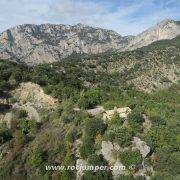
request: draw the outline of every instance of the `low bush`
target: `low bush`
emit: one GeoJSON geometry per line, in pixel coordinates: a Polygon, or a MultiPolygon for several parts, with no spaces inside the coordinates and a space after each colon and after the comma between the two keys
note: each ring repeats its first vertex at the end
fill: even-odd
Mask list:
{"type": "Polygon", "coordinates": [[[142,128],[142,123],[144,122],[144,118],[142,117],[141,113],[135,110],[133,110],[128,116],[128,125],[130,126],[134,133],[135,134],[138,132],[140,132],[142,128]]]}
{"type": "Polygon", "coordinates": [[[98,105],[101,104],[103,97],[102,99],[102,95],[100,91],[95,89],[91,89],[93,90],[90,90],[86,92],[81,93],[80,99],[79,99],[78,103],[79,107],[87,109],[89,109],[93,108],[98,105]]]}
{"type": "Polygon", "coordinates": [[[132,165],[138,167],[139,164],[140,166],[141,161],[142,161],[140,153],[138,150],[133,151],[131,150],[127,150],[119,153],[119,158],[121,162],[124,166],[126,166],[127,169],[131,167],[132,165]]]}
{"type": "Polygon", "coordinates": [[[0,124],[0,145],[12,139],[13,135],[12,137],[12,132],[7,128],[5,124],[0,124]]]}
{"type": "Polygon", "coordinates": [[[120,127],[116,127],[112,126],[111,128],[106,131],[106,135],[107,139],[111,140],[109,141],[114,141],[118,143],[119,145],[123,147],[128,146],[131,142],[133,135],[133,133],[131,129],[130,128],[120,127]]]}
{"type": "Polygon", "coordinates": [[[28,162],[31,166],[35,168],[35,167],[39,167],[43,162],[44,161],[43,156],[43,151],[39,148],[34,149],[32,152],[31,151],[28,157],[28,162]]]}

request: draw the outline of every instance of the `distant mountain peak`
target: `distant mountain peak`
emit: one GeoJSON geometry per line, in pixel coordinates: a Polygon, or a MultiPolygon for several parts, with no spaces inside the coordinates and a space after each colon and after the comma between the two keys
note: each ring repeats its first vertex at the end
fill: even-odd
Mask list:
{"type": "Polygon", "coordinates": [[[146,46],[152,43],[153,42],[165,39],[172,39],[179,35],[180,35],[180,24],[176,23],[176,21],[169,19],[165,19],[160,22],[156,24],[156,25],[141,33],[132,39],[132,40],[129,44],[125,49],[126,50],[131,50],[136,49],[141,47],[146,46]]]}
{"type": "Polygon", "coordinates": [[[174,20],[167,18],[163,20],[156,24],[164,24],[176,22],[174,20]]]}

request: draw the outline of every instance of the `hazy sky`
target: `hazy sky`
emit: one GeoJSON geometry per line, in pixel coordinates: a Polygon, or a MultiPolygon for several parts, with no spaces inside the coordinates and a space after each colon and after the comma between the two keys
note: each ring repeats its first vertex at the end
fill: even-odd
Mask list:
{"type": "Polygon", "coordinates": [[[180,0],[0,0],[0,32],[14,26],[21,24],[40,24],[44,23],[63,24],[74,24],[81,23],[89,25],[101,27],[114,30],[123,35],[135,34],[139,33],[160,21],[166,18],[168,18],[176,20],[180,20],[180,0]]]}

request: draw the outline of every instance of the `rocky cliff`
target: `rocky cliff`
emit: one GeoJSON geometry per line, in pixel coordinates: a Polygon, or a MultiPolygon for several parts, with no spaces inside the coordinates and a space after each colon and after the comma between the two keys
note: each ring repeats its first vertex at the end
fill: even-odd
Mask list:
{"type": "Polygon", "coordinates": [[[146,46],[156,41],[167,39],[172,39],[180,35],[180,23],[172,20],[166,19],[164,20],[153,27],[145,31],[133,38],[132,39],[129,43],[123,50],[133,50],[141,47],[146,46]]]}
{"type": "Polygon", "coordinates": [[[35,65],[41,63],[48,63],[58,61],[58,60],[74,53],[79,54],[79,53],[94,54],[100,53],[111,50],[118,49],[128,42],[128,37],[124,38],[117,33],[113,31],[90,27],[79,24],[74,26],[58,25],[42,24],[44,25],[22,25],[8,30],[4,32],[0,35],[0,58],[5,59],[12,59],[20,62],[24,62],[29,65],[35,65]]]}
{"type": "Polygon", "coordinates": [[[99,53],[117,50],[121,51],[128,50],[132,50],[140,47],[145,46],[155,41],[163,39],[171,39],[175,37],[180,34],[180,27],[179,23],[171,20],[165,20],[160,23],[154,27],[136,36],[137,37],[129,36],[123,37],[114,31],[91,27],[80,24],[74,26],[64,25],[54,25],[50,24],[34,25],[30,24],[22,25],[9,29],[4,32],[0,34],[0,59],[6,59],[13,60],[19,62],[23,62],[29,65],[35,65],[43,63],[49,63],[53,62],[58,61],[63,58],[73,54],[97,54],[99,53]]]}

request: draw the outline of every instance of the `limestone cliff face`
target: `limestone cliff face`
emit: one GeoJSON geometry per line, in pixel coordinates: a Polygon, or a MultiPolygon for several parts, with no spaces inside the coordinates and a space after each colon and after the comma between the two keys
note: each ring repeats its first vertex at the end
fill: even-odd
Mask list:
{"type": "Polygon", "coordinates": [[[42,24],[44,25],[22,25],[8,30],[4,32],[0,35],[0,58],[5,59],[9,59],[24,62],[29,65],[37,65],[35,64],[54,62],[74,53],[78,53],[80,54],[84,53],[89,54],[95,54],[105,52],[111,50],[118,49],[128,42],[128,38],[123,38],[117,33],[113,31],[90,27],[79,24],[74,26],[58,25],[42,24]]]}
{"type": "Polygon", "coordinates": [[[80,24],[74,26],[62,25],[55,25],[49,24],[35,25],[29,24],[25,25],[21,25],[8,30],[0,34],[0,59],[6,59],[13,60],[19,62],[23,62],[29,65],[37,65],[37,64],[54,62],[66,57],[74,53],[77,54],[97,54],[99,53],[117,50],[121,51],[128,50],[132,50],[140,47],[145,46],[155,41],[163,39],[171,39],[175,37],[180,34],[180,24],[174,21],[170,20],[165,20],[160,23],[154,27],[142,33],[136,37],[130,36],[123,37],[114,31],[91,27],[80,24]]]}
{"type": "Polygon", "coordinates": [[[167,39],[172,39],[180,35],[180,23],[175,21],[166,19],[167,20],[164,20],[153,27],[145,31],[133,38],[132,39],[129,43],[123,50],[133,50],[141,47],[146,46],[156,41],[167,39]]]}

